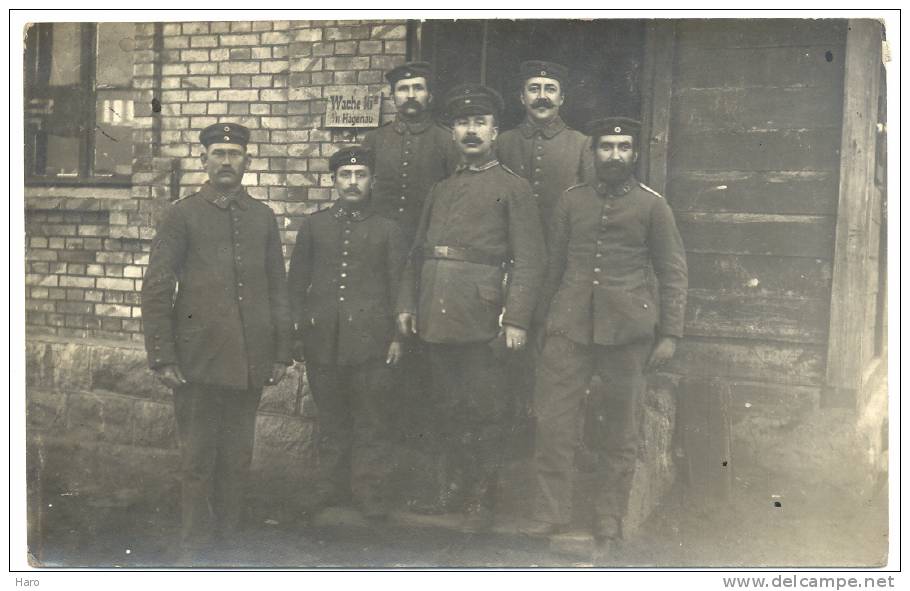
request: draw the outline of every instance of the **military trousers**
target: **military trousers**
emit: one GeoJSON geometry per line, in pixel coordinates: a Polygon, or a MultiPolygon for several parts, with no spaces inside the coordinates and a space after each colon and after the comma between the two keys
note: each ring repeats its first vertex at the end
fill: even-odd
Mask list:
{"type": "Polygon", "coordinates": [[[504,443],[509,429],[510,391],[506,386],[504,363],[506,354],[502,338],[486,343],[452,344],[428,344],[427,348],[430,361],[437,421],[433,440],[439,453],[447,460],[448,492],[457,497],[449,506],[460,504],[463,510],[492,509],[499,470],[504,460],[504,443]]]}
{"type": "Polygon", "coordinates": [[[382,358],[355,365],[307,364],[307,374],[312,394],[317,408],[319,436],[317,449],[320,472],[327,503],[343,505],[352,500],[368,515],[381,515],[389,510],[388,478],[392,458],[389,438],[390,400],[397,377],[397,370],[386,365],[382,358]]]}
{"type": "MultiPolygon", "coordinates": [[[[593,404],[589,407],[613,409],[613,417],[597,417],[596,426],[610,425],[597,439],[597,481],[593,518],[600,524],[614,522],[617,528],[625,513],[634,470],[638,441],[638,406],[647,384],[643,370],[653,343],[646,342],[615,346],[583,345],[558,335],[549,335],[537,364],[534,406],[536,421],[535,446],[535,497],[534,516],[539,521],[563,525],[571,521],[575,451],[579,446],[583,421],[580,416],[588,396],[592,395],[590,384],[594,373],[599,374],[611,398],[610,405],[593,404]]],[[[601,391],[592,394],[602,395],[601,391]]]]}
{"type": "Polygon", "coordinates": [[[217,539],[228,542],[236,534],[240,524],[254,441],[256,413],[262,393],[262,388],[236,389],[193,383],[189,383],[174,389],[174,405],[181,460],[182,529],[181,536],[184,548],[191,550],[203,548],[217,539]]]}

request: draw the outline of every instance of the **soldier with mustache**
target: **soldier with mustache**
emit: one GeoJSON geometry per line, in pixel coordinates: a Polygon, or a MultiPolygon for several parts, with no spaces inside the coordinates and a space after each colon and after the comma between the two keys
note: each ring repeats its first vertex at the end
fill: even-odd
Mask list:
{"type": "Polygon", "coordinates": [[[526,118],[517,128],[503,133],[497,141],[497,157],[505,165],[529,181],[540,210],[545,234],[549,231],[552,211],[559,197],[564,190],[593,176],[593,167],[588,138],[580,132],[568,127],[559,114],[560,108],[566,100],[565,87],[568,80],[568,69],[561,64],[545,61],[526,61],[520,64],[522,83],[520,99],[526,110],[526,118]]]}
{"type": "Polygon", "coordinates": [[[447,105],[453,124],[452,136],[462,155],[462,162],[451,177],[435,185],[427,197],[416,238],[404,272],[398,306],[399,331],[418,336],[428,351],[438,420],[428,441],[449,458],[450,490],[460,493],[465,530],[474,531],[490,527],[497,474],[501,463],[511,396],[501,358],[524,348],[544,267],[545,249],[540,237],[540,218],[527,181],[497,162],[493,148],[503,100],[492,88],[467,83],[452,90],[447,105]],[[509,289],[503,287],[504,273],[511,260],[509,289]]]}
{"type": "Polygon", "coordinates": [[[397,113],[395,120],[367,133],[362,146],[371,151],[375,158],[375,185],[372,198],[373,206],[376,212],[399,223],[405,238],[409,243],[413,238],[424,200],[433,184],[449,176],[459,162],[459,155],[451,139],[451,132],[438,124],[431,113],[433,75],[427,62],[409,62],[386,72],[397,113]]]}
{"type": "Polygon", "coordinates": [[[329,159],[338,198],[333,207],[305,217],[299,229],[290,264],[289,289],[297,337],[296,358],[306,361],[306,371],[319,418],[319,465],[329,504],[344,506],[352,499],[366,518],[383,518],[389,509],[386,467],[390,466],[388,438],[389,400],[396,378],[395,368],[402,355],[401,337],[397,334],[393,312],[407,248],[397,223],[377,215],[371,201],[373,154],[358,146],[341,148],[329,159]]]}

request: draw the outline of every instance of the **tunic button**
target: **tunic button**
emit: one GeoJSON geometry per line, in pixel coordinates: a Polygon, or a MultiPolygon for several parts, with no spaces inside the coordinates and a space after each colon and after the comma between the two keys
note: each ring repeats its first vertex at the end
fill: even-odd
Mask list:
{"type": "Polygon", "coordinates": [[[534,197],[537,198],[539,198],[540,194],[539,196],[539,193],[534,193],[534,197]]]}
{"type": "Polygon", "coordinates": [[[403,195],[399,198],[404,201],[405,199],[406,201],[406,196],[403,195]]]}
{"type": "Polygon", "coordinates": [[[343,251],[342,255],[345,256],[349,255],[348,254],[348,251],[343,251]]]}
{"type": "Polygon", "coordinates": [[[346,288],[347,287],[343,284],[341,284],[340,286],[339,284],[339,289],[343,289],[342,290],[346,288]]]}
{"type": "Polygon", "coordinates": [[[407,178],[407,173],[403,173],[401,174],[402,178],[407,178]]]}
{"type": "Polygon", "coordinates": [[[405,212],[404,211],[404,208],[400,208],[397,210],[401,213],[405,212]]]}
{"type": "Polygon", "coordinates": [[[238,282],[238,287],[242,287],[241,288],[245,285],[241,282],[238,282]]]}
{"type": "Polygon", "coordinates": [[[342,262],[341,266],[343,267],[347,267],[348,266],[347,262],[342,262]]]}
{"type": "Polygon", "coordinates": [[[347,274],[343,272],[339,275],[343,278],[346,278],[347,276],[347,274]]]}
{"type": "Polygon", "coordinates": [[[343,243],[345,245],[347,245],[351,242],[348,240],[344,240],[343,243]]]}
{"type": "Polygon", "coordinates": [[[238,300],[241,301],[243,300],[243,296],[238,296],[238,300]]]}
{"type": "Polygon", "coordinates": [[[407,161],[403,161],[405,162],[402,162],[402,166],[408,166],[409,163],[407,161]]]}
{"type": "Polygon", "coordinates": [[[600,273],[601,271],[601,269],[599,268],[594,268],[594,272],[596,273],[600,273]]]}
{"type": "Polygon", "coordinates": [[[339,300],[341,302],[345,301],[345,299],[342,295],[341,297],[340,295],[339,300]]]}
{"type": "Polygon", "coordinates": [[[537,157],[536,155],[536,160],[542,160],[542,156],[538,155],[537,157]]]}
{"type": "Polygon", "coordinates": [[[539,185],[540,183],[540,181],[539,180],[535,180],[534,183],[534,185],[539,185]]]}
{"type": "Polygon", "coordinates": [[[600,284],[598,280],[594,280],[593,283],[594,286],[598,286],[600,284]]]}
{"type": "Polygon", "coordinates": [[[602,258],[602,254],[598,252],[598,253],[595,254],[595,257],[598,258],[602,258]]]}
{"type": "Polygon", "coordinates": [[[444,308],[442,308],[441,311],[442,314],[446,314],[446,309],[444,308]]]}

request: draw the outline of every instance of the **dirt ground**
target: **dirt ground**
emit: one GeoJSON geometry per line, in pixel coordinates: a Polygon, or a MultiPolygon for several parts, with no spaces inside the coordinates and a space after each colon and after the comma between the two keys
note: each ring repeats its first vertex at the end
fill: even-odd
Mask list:
{"type": "MultiPolygon", "coordinates": [[[[516,520],[500,516],[494,531],[480,534],[463,533],[453,527],[457,520],[442,516],[425,518],[399,514],[382,525],[360,525],[344,519],[292,519],[266,507],[258,507],[246,528],[242,547],[221,551],[202,566],[225,568],[419,568],[430,567],[483,568],[681,566],[877,566],[886,563],[888,532],[887,488],[883,483],[869,499],[850,498],[824,485],[800,485],[765,476],[738,476],[732,501],[708,508],[687,500],[678,491],[670,495],[639,531],[608,547],[596,547],[583,531],[548,539],[532,539],[514,533],[516,520]]],[[[70,500],[58,498],[58,511],[47,516],[41,541],[35,543],[36,563],[49,567],[166,567],[172,563],[177,532],[176,518],[119,509],[77,512],[60,510],[70,500]]]]}

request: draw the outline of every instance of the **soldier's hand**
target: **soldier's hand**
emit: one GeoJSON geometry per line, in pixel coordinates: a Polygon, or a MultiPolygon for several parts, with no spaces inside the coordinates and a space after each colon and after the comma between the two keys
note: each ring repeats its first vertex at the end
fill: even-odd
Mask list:
{"type": "Polygon", "coordinates": [[[287,372],[287,368],[284,364],[280,363],[274,363],[273,365],[272,372],[270,378],[266,381],[267,385],[275,385],[281,382],[287,372]]]}
{"type": "Polygon", "coordinates": [[[415,335],[417,334],[417,323],[415,314],[408,312],[398,313],[397,322],[399,333],[406,336],[415,335]]]}
{"type": "Polygon", "coordinates": [[[390,344],[387,355],[386,364],[390,366],[394,366],[398,364],[403,354],[403,347],[401,342],[397,341],[394,341],[390,344]]]}
{"type": "Polygon", "coordinates": [[[527,330],[517,327],[509,325],[505,325],[504,328],[506,345],[508,349],[515,350],[521,350],[527,345],[527,330]]]}
{"type": "Polygon", "coordinates": [[[176,364],[170,364],[152,370],[158,380],[166,386],[173,389],[185,384],[186,382],[179,368],[176,364]]]}
{"type": "Polygon", "coordinates": [[[674,356],[676,347],[676,339],[673,337],[661,337],[657,342],[652,350],[647,363],[647,369],[652,370],[658,369],[661,367],[674,356]]]}

